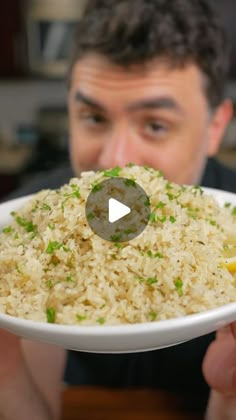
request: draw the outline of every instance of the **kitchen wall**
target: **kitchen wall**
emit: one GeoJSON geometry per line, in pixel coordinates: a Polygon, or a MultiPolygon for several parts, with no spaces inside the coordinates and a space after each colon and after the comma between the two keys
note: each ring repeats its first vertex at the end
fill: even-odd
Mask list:
{"type": "Polygon", "coordinates": [[[66,105],[66,87],[63,80],[45,80],[28,81],[0,81],[0,137],[2,137],[9,142],[14,141],[16,128],[22,124],[34,124],[37,112],[42,106],[66,105]]]}
{"type": "Polygon", "coordinates": [[[51,80],[41,79],[35,80],[31,79],[5,80],[0,81],[0,201],[13,190],[21,185],[38,172],[42,170],[46,170],[56,166],[62,164],[68,160],[67,146],[68,140],[68,136],[65,132],[63,122],[63,129],[59,131],[62,119],[65,120],[64,115],[60,112],[58,120],[55,124],[49,123],[55,127],[55,131],[43,136],[38,127],[39,119],[39,111],[43,109],[48,109],[45,114],[47,124],[55,113],[55,109],[61,109],[66,107],[66,99],[67,93],[65,84],[63,80],[51,80]],[[48,141],[52,139],[58,139],[58,145],[55,141],[53,146],[48,141]]]}

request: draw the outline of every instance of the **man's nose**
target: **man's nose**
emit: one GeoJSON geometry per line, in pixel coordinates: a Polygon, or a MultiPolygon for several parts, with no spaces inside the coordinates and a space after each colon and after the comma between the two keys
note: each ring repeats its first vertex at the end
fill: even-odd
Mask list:
{"type": "Polygon", "coordinates": [[[101,153],[99,159],[99,166],[102,168],[108,168],[116,166],[124,167],[127,164],[131,162],[138,165],[142,165],[139,146],[138,141],[132,133],[127,129],[118,130],[111,135],[105,142],[101,153]]]}

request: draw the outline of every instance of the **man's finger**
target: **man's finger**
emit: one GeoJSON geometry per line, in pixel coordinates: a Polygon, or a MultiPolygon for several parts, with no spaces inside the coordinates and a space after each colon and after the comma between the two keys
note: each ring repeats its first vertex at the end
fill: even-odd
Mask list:
{"type": "Polygon", "coordinates": [[[232,334],[235,340],[236,340],[236,321],[230,324],[232,334]]]}
{"type": "Polygon", "coordinates": [[[219,340],[224,339],[224,337],[230,334],[231,334],[232,328],[231,330],[231,325],[227,324],[227,325],[223,327],[218,330],[216,336],[218,341],[219,340]]]}

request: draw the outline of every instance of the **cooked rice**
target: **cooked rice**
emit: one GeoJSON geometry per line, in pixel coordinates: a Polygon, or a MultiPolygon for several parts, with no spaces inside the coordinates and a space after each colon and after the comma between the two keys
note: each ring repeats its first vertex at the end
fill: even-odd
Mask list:
{"type": "Polygon", "coordinates": [[[85,215],[85,202],[94,184],[105,179],[104,172],[83,172],[80,178],[73,178],[70,183],[57,190],[44,190],[38,193],[13,215],[12,223],[0,234],[0,311],[13,316],[44,322],[55,322],[61,324],[97,325],[106,324],[136,323],[173,318],[204,311],[236,300],[236,273],[231,273],[223,263],[224,250],[230,243],[236,245],[236,217],[231,205],[221,209],[214,198],[203,193],[200,188],[191,186],[185,187],[171,183],[164,179],[159,172],[150,168],[129,165],[119,171],[119,176],[136,180],[150,198],[152,217],[147,227],[136,239],[119,244],[103,240],[94,234],[87,223],[85,215]]]}

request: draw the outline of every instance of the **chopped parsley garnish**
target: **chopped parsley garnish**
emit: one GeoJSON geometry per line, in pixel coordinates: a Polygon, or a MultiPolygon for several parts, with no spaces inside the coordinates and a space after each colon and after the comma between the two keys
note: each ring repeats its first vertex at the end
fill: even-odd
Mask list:
{"type": "Polygon", "coordinates": [[[95,214],[91,212],[87,215],[87,219],[92,220],[95,218],[95,214]]]}
{"type": "Polygon", "coordinates": [[[188,214],[188,216],[194,219],[195,221],[196,219],[196,213],[200,212],[200,210],[201,209],[197,208],[186,207],[188,214]]]}
{"type": "Polygon", "coordinates": [[[176,218],[175,217],[171,215],[169,218],[169,219],[171,223],[175,223],[176,222],[176,218]]]}
{"type": "Polygon", "coordinates": [[[124,229],[124,234],[127,235],[134,233],[134,230],[132,229],[126,229],[125,231],[124,229]]]}
{"type": "Polygon", "coordinates": [[[22,274],[22,272],[19,267],[19,264],[16,264],[15,269],[16,267],[17,272],[20,274],[22,274]]]}
{"type": "Polygon", "coordinates": [[[150,248],[147,252],[148,257],[153,258],[165,258],[162,256],[164,255],[159,252],[156,252],[154,255],[153,253],[150,248]]]}
{"type": "Polygon", "coordinates": [[[54,230],[55,228],[55,224],[50,222],[48,225],[48,227],[50,230],[54,230]]]}
{"type": "Polygon", "coordinates": [[[155,253],[154,257],[157,258],[164,258],[163,254],[162,254],[158,252],[156,253],[155,253]]]}
{"type": "Polygon", "coordinates": [[[162,216],[164,217],[159,217],[156,219],[162,223],[164,223],[166,220],[167,219],[166,216],[162,216]]]}
{"type": "Polygon", "coordinates": [[[203,189],[198,185],[196,185],[192,187],[192,191],[196,193],[199,191],[202,196],[203,193],[203,189]]]}
{"type": "Polygon", "coordinates": [[[187,207],[187,213],[189,217],[195,220],[196,220],[196,214],[194,210],[195,209],[190,208],[192,207],[187,207]]]}
{"type": "Polygon", "coordinates": [[[80,188],[75,184],[71,184],[72,192],[72,193],[67,196],[70,197],[80,198],[80,188]]]}
{"type": "Polygon", "coordinates": [[[150,202],[150,198],[147,196],[144,202],[144,206],[147,207],[149,207],[151,203],[150,202]]]}
{"type": "Polygon", "coordinates": [[[56,310],[54,308],[50,307],[46,309],[47,322],[49,323],[53,323],[55,322],[56,314],[56,310]]]}
{"type": "Polygon", "coordinates": [[[72,275],[68,275],[66,278],[66,282],[71,283],[71,282],[75,282],[75,281],[72,275]]]}
{"type": "Polygon", "coordinates": [[[149,217],[149,221],[152,223],[156,222],[160,221],[158,222],[164,223],[166,220],[167,219],[166,216],[159,217],[158,215],[152,212],[153,213],[150,213],[149,217]]]}
{"type": "Polygon", "coordinates": [[[229,208],[231,205],[231,203],[230,202],[226,202],[224,205],[225,208],[229,208]]]}
{"type": "Polygon", "coordinates": [[[37,211],[39,203],[39,200],[36,200],[36,204],[35,205],[32,209],[31,212],[33,213],[37,211]]]}
{"type": "Polygon", "coordinates": [[[151,277],[147,279],[147,284],[152,285],[158,282],[159,281],[155,278],[154,278],[151,277]]]}
{"type": "Polygon", "coordinates": [[[126,186],[130,186],[136,188],[137,188],[136,182],[132,179],[126,179],[125,178],[124,183],[126,186]]]}
{"type": "Polygon", "coordinates": [[[43,203],[41,210],[51,211],[51,208],[47,203],[43,203]]]}
{"type": "Polygon", "coordinates": [[[91,191],[94,193],[101,191],[103,187],[101,184],[102,183],[94,183],[93,182],[91,191]]]}
{"type": "Polygon", "coordinates": [[[83,321],[87,319],[87,317],[88,316],[84,315],[77,314],[76,317],[79,322],[83,321]]]}
{"type": "Polygon", "coordinates": [[[114,246],[118,248],[118,249],[122,249],[123,247],[123,245],[117,242],[118,243],[114,243],[114,246]]]}
{"type": "Polygon", "coordinates": [[[51,280],[47,280],[45,283],[46,287],[50,289],[53,288],[53,281],[51,280]]]}
{"type": "Polygon", "coordinates": [[[235,206],[232,210],[232,212],[231,212],[233,216],[236,216],[236,208],[235,206]]]}
{"type": "Polygon", "coordinates": [[[133,163],[129,163],[125,165],[127,166],[125,167],[131,168],[135,166],[135,164],[133,163]]]}
{"type": "Polygon", "coordinates": [[[216,226],[216,221],[215,220],[211,220],[209,221],[212,226],[216,226]]]}
{"type": "Polygon", "coordinates": [[[157,209],[161,209],[165,207],[167,205],[165,203],[160,201],[156,206],[157,209]]]}
{"type": "Polygon", "coordinates": [[[63,248],[64,252],[67,252],[65,253],[70,252],[70,249],[67,247],[63,245],[62,250],[63,248]]]}
{"type": "Polygon", "coordinates": [[[11,233],[13,230],[12,226],[7,226],[9,227],[6,227],[2,230],[4,234],[5,233],[8,234],[6,233],[11,233]]]}
{"type": "Polygon", "coordinates": [[[67,198],[62,202],[61,208],[62,206],[62,210],[64,210],[64,206],[67,201],[72,198],[78,198],[76,199],[80,198],[80,191],[79,187],[75,184],[71,184],[73,185],[70,185],[72,189],[72,192],[70,193],[65,193],[64,196],[65,197],[67,198]]]}
{"type": "Polygon", "coordinates": [[[32,240],[37,236],[38,232],[34,232],[30,235],[29,239],[32,240]]]}
{"type": "Polygon", "coordinates": [[[21,226],[22,227],[24,227],[27,232],[34,232],[36,229],[36,225],[33,224],[32,221],[29,221],[22,217],[18,216],[17,215],[16,220],[17,224],[21,226]]]}
{"type": "Polygon", "coordinates": [[[46,253],[51,254],[56,250],[61,249],[59,248],[63,247],[63,243],[60,243],[56,241],[52,241],[51,243],[50,241],[46,249],[46,253]]]}
{"type": "Polygon", "coordinates": [[[157,313],[152,311],[150,313],[149,311],[149,316],[153,322],[156,318],[157,316],[157,313]]]}
{"type": "Polygon", "coordinates": [[[115,242],[119,242],[121,240],[122,236],[121,234],[116,234],[114,235],[113,235],[110,237],[111,241],[115,242]]]}
{"type": "Polygon", "coordinates": [[[95,321],[101,325],[103,325],[105,322],[105,318],[101,317],[99,318],[95,321]]]}
{"type": "Polygon", "coordinates": [[[167,190],[173,189],[173,185],[172,187],[171,183],[167,182],[166,187],[167,190]]]}
{"type": "Polygon", "coordinates": [[[151,212],[149,216],[149,220],[151,223],[155,223],[158,219],[157,215],[155,213],[151,212]]]}
{"type": "Polygon", "coordinates": [[[148,249],[147,254],[150,258],[163,258],[163,254],[159,253],[160,252],[156,252],[154,255],[153,253],[150,249],[149,251],[148,249]]]}
{"type": "Polygon", "coordinates": [[[119,176],[120,172],[121,172],[122,168],[118,166],[117,166],[114,168],[109,170],[105,170],[103,173],[104,176],[107,177],[115,177],[119,176]]]}
{"type": "Polygon", "coordinates": [[[177,291],[180,297],[181,296],[183,295],[183,288],[182,290],[183,286],[183,282],[179,277],[175,282],[175,286],[177,291]]]}
{"type": "Polygon", "coordinates": [[[170,201],[174,200],[175,196],[171,193],[167,193],[167,195],[170,201]]]}

